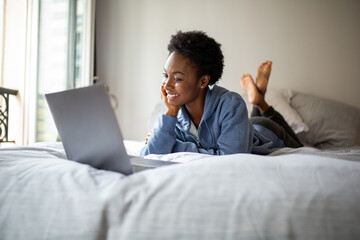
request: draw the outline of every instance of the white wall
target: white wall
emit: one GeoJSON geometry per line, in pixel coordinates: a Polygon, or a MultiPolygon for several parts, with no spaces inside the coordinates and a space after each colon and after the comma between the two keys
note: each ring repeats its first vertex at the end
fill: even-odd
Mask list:
{"type": "Polygon", "coordinates": [[[259,62],[269,59],[273,61],[273,70],[270,81],[270,88],[289,88],[299,91],[337,100],[360,108],[360,1],[354,0],[307,0],[303,1],[291,0],[188,0],[179,1],[168,0],[98,0],[97,5],[96,42],[97,72],[98,76],[109,85],[112,92],[118,97],[120,104],[116,111],[125,139],[143,140],[147,132],[147,120],[153,107],[159,100],[159,89],[163,68],[167,55],[167,45],[171,35],[178,30],[203,30],[222,44],[225,61],[224,74],[219,84],[231,90],[241,92],[238,80],[242,73],[248,72],[254,75],[259,62]]]}

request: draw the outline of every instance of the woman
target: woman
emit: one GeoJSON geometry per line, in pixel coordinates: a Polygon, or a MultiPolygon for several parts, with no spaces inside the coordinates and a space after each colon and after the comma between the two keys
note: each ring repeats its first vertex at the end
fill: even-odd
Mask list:
{"type": "Polygon", "coordinates": [[[164,154],[176,152],[197,152],[215,155],[242,153],[266,154],[283,147],[298,147],[303,146],[281,115],[266,103],[264,98],[271,69],[271,62],[267,61],[260,65],[257,72],[257,80],[256,85],[249,74],[244,74],[240,80],[241,85],[248,94],[249,102],[254,105],[252,116],[249,120],[245,103],[240,95],[215,85],[222,75],[224,64],[222,52],[218,43],[203,32],[197,31],[179,32],[171,37],[168,47],[169,55],[164,68],[164,77],[161,88],[162,98],[167,108],[167,112],[159,117],[152,132],[148,137],[146,145],[142,150],[141,155],[156,154],[164,154]]]}

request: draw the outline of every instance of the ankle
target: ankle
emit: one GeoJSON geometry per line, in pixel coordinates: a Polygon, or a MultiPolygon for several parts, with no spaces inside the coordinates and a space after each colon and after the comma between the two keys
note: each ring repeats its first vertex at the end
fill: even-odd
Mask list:
{"type": "Polygon", "coordinates": [[[270,108],[270,106],[264,101],[260,103],[256,105],[255,105],[259,110],[261,114],[262,114],[270,108]]]}

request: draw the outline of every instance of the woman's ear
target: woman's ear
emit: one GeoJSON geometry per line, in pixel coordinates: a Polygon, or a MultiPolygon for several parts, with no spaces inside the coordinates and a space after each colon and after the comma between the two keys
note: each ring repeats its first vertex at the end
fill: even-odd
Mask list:
{"type": "Polygon", "coordinates": [[[210,76],[209,75],[205,75],[200,78],[201,88],[204,88],[208,86],[210,80],[210,76]]]}

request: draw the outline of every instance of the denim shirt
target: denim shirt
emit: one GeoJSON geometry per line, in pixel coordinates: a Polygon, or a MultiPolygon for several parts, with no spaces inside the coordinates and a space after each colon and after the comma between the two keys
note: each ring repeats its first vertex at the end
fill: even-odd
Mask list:
{"type": "Polygon", "coordinates": [[[284,144],[273,132],[266,128],[258,125],[253,125],[249,120],[246,105],[242,97],[238,94],[221,87],[215,85],[208,88],[205,99],[204,112],[198,128],[198,138],[190,133],[191,122],[184,105],[179,111],[176,117],[164,115],[160,115],[157,120],[153,131],[148,140],[148,142],[141,152],[142,157],[149,154],[165,154],[177,152],[195,152],[216,155],[243,153],[268,154],[280,148],[284,147],[284,144]]]}

